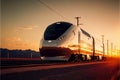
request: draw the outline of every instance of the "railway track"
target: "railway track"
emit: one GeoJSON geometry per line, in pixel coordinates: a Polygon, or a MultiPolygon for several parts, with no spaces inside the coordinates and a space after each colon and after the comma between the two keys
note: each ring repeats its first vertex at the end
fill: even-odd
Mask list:
{"type": "Polygon", "coordinates": [[[54,63],[46,64],[32,65],[26,65],[12,66],[9,67],[9,65],[7,68],[1,69],[1,73],[0,74],[7,74],[18,73],[32,71],[40,71],[45,70],[56,69],[67,68],[81,66],[92,65],[101,64],[108,63],[106,62],[85,62],[87,63],[81,62],[83,63],[63,63],[65,64],[61,63],[54,63]]]}
{"type": "Polygon", "coordinates": [[[89,62],[87,61],[81,62],[82,61],[78,62],[72,62],[58,61],[32,61],[31,63],[28,61],[29,62],[25,61],[16,61],[10,62],[12,61],[9,61],[5,62],[0,62],[2,63],[0,67],[1,67],[1,69],[15,68],[24,67],[28,67],[41,66],[48,66],[57,65],[61,65],[65,64],[63,65],[74,64],[81,64],[95,62],[103,62],[101,61],[89,61],[89,62]],[[4,63],[6,64],[3,64],[4,63]]]}

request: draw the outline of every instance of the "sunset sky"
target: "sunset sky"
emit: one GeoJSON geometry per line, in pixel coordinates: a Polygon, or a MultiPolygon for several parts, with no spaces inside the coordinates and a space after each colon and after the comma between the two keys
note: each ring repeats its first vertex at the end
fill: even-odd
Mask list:
{"type": "Polygon", "coordinates": [[[120,4],[120,0],[40,0],[2,0],[1,3],[1,48],[16,49],[30,49],[38,51],[41,38],[42,38],[44,31],[49,24],[59,21],[65,21],[70,22],[74,24],[76,24],[75,16],[79,16],[81,17],[80,22],[84,25],[81,25],[81,27],[97,38],[101,39],[101,35],[104,35],[105,37],[105,43],[106,45],[106,40],[109,40],[110,44],[112,42],[113,44],[117,46],[117,48],[120,48],[120,4]],[[47,6],[46,6],[43,4],[44,2],[47,6]],[[41,1],[43,2],[42,4],[41,1]],[[49,8],[47,7],[48,6],[49,6],[49,8]]]}

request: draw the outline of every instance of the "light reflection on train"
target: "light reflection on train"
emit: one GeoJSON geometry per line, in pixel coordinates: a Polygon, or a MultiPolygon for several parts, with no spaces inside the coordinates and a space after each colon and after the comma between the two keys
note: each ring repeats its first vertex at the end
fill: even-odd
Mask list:
{"type": "Polygon", "coordinates": [[[100,41],[96,39],[91,35],[87,32],[81,28],[71,23],[67,22],[57,22],[52,24],[47,27],[44,33],[44,35],[41,41],[41,46],[39,50],[40,50],[41,59],[44,60],[55,60],[72,61],[77,61],[82,60],[80,61],[87,60],[91,60],[93,59],[98,60],[102,60],[103,58],[103,53],[102,49],[103,50],[101,41],[100,41]]]}

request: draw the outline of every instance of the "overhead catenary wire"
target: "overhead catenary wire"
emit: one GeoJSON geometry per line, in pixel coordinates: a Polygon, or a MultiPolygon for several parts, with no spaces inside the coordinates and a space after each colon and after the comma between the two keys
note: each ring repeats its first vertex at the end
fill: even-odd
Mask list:
{"type": "Polygon", "coordinates": [[[51,11],[53,12],[62,18],[69,20],[66,18],[66,17],[62,15],[57,11],[44,2],[40,0],[37,0],[46,7],[51,11]]]}

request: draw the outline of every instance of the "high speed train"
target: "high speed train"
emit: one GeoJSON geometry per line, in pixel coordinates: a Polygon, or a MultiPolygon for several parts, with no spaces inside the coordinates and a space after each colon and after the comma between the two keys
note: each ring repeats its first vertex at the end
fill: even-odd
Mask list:
{"type": "Polygon", "coordinates": [[[68,22],[64,22],[60,21],[62,22],[56,22],[52,24],[51,24],[47,27],[45,31],[42,39],[40,43],[41,47],[39,48],[40,52],[41,60],[52,60],[69,61],[73,61],[78,60],[76,61],[80,60],[82,61],[85,60],[94,60],[92,59],[101,60],[103,59],[103,51],[102,42],[96,39],[90,34],[88,32],[81,28],[80,27],[68,22]]]}

